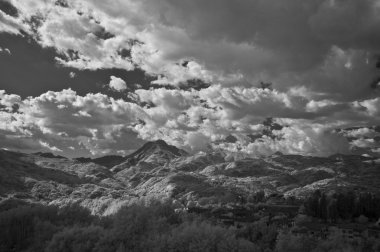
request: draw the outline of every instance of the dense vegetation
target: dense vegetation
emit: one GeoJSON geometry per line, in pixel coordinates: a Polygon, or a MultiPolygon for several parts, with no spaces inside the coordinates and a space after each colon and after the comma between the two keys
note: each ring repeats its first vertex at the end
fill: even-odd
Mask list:
{"type": "Polygon", "coordinates": [[[305,209],[307,214],[311,216],[335,222],[338,218],[347,220],[348,219],[352,219],[360,216],[364,216],[370,219],[374,220],[378,220],[380,217],[380,197],[371,193],[356,193],[352,191],[341,193],[330,194],[322,193],[318,190],[306,200],[305,205],[305,209]]]}
{"type": "Polygon", "coordinates": [[[117,214],[107,217],[92,216],[87,210],[77,205],[73,205],[61,208],[56,207],[21,203],[14,201],[7,201],[0,205],[0,251],[40,251],[55,252],[118,251],[208,251],[212,252],[223,251],[279,251],[351,251],[376,251],[374,243],[360,244],[361,248],[357,246],[347,244],[334,238],[322,242],[310,237],[295,236],[286,230],[280,231],[277,226],[265,219],[251,223],[239,229],[219,224],[215,219],[205,219],[200,216],[183,212],[176,212],[171,203],[162,203],[155,201],[143,202],[122,208],[117,214]]]}

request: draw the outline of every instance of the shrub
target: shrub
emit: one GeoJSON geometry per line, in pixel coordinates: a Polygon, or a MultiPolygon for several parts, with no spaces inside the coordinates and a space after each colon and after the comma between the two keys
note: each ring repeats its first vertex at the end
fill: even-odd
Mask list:
{"type": "Polygon", "coordinates": [[[90,252],[94,251],[95,246],[104,233],[104,229],[98,226],[80,227],[77,226],[72,228],[66,228],[60,232],[55,234],[45,250],[48,252],[90,252]]]}
{"type": "Polygon", "coordinates": [[[224,251],[259,251],[257,247],[251,242],[241,239],[236,238],[234,230],[224,228],[219,226],[214,226],[204,222],[198,223],[194,222],[192,223],[183,223],[178,227],[173,229],[169,237],[168,238],[166,251],[176,251],[191,252],[202,251],[206,252],[217,251],[223,252],[224,251]]]}

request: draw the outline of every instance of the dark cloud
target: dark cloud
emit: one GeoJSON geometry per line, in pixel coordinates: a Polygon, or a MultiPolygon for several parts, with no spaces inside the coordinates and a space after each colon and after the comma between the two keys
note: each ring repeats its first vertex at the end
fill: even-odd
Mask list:
{"type": "Polygon", "coordinates": [[[109,78],[113,75],[124,79],[131,83],[138,83],[144,87],[148,87],[152,78],[145,75],[143,71],[137,69],[133,71],[128,71],[121,69],[101,69],[93,71],[89,70],[78,70],[73,68],[60,66],[55,60],[57,54],[54,48],[43,48],[31,39],[27,39],[19,36],[11,35],[4,33],[0,33],[0,47],[6,47],[12,52],[12,56],[6,57],[0,56],[0,89],[4,89],[8,92],[18,94],[23,97],[30,96],[36,96],[47,91],[61,91],[62,89],[71,88],[76,91],[82,96],[90,92],[102,92],[117,97],[125,97],[121,94],[111,92],[105,87],[109,82],[109,78]],[[70,72],[75,73],[75,78],[70,78],[70,72]]]}
{"type": "Polygon", "coordinates": [[[10,2],[6,0],[0,0],[0,10],[4,12],[4,13],[13,17],[18,17],[19,14],[17,8],[10,2]]]}

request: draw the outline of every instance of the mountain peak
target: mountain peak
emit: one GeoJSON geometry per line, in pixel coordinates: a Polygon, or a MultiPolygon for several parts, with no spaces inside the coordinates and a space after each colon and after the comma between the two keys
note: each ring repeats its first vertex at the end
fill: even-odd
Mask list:
{"type": "Polygon", "coordinates": [[[126,157],[124,162],[116,166],[111,170],[115,171],[123,169],[137,164],[141,162],[149,163],[159,165],[163,165],[173,159],[178,157],[187,155],[187,152],[172,145],[167,144],[164,140],[157,140],[155,141],[147,142],[140,148],[131,154],[126,157]]]}
{"type": "Polygon", "coordinates": [[[155,143],[161,146],[168,146],[168,144],[163,140],[160,139],[152,142],[155,143]]]}
{"type": "Polygon", "coordinates": [[[161,151],[168,152],[175,156],[182,156],[187,154],[184,150],[180,149],[175,146],[167,144],[164,140],[158,140],[154,141],[148,142],[143,145],[143,146],[133,153],[128,156],[136,156],[136,154],[140,154],[145,153],[145,154],[158,152],[161,151]]]}
{"type": "MultiPolygon", "coordinates": [[[[147,148],[155,147],[162,148],[167,148],[171,146],[165,142],[166,141],[160,139],[160,140],[146,142],[143,146],[138,149],[137,151],[144,148],[144,149],[147,148]]],[[[173,147],[175,147],[174,145],[173,147]]]]}

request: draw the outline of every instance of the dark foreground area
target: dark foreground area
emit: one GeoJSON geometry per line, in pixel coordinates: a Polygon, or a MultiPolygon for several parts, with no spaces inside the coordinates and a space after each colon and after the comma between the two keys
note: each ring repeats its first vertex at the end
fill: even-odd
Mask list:
{"type": "MultiPolygon", "coordinates": [[[[195,211],[179,211],[169,202],[162,202],[151,200],[124,207],[114,215],[105,217],[91,215],[89,211],[76,204],[64,207],[49,206],[36,204],[28,204],[22,201],[8,200],[0,204],[0,251],[49,251],[53,252],[66,251],[84,252],[89,251],[115,251],[119,252],[128,251],[223,251],[301,251],[380,251],[380,239],[366,235],[367,238],[354,239],[346,238],[336,232],[323,235],[323,227],[318,234],[313,232],[321,226],[335,225],[337,227],[360,224],[333,224],[329,221],[299,213],[293,218],[284,215],[280,218],[272,214],[264,214],[262,218],[239,224],[223,223],[215,210],[211,212],[215,215],[206,214],[206,209],[195,211]]],[[[362,226],[368,220],[360,220],[362,226]]],[[[313,202],[313,197],[307,206],[313,202]]],[[[305,207],[300,207],[302,212],[305,207]]],[[[231,220],[235,217],[231,214],[231,220]]]]}

